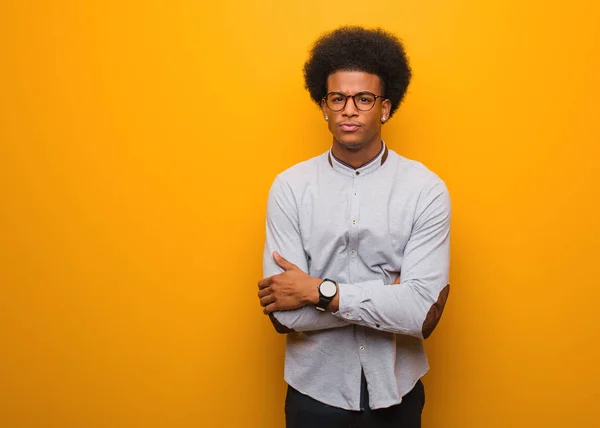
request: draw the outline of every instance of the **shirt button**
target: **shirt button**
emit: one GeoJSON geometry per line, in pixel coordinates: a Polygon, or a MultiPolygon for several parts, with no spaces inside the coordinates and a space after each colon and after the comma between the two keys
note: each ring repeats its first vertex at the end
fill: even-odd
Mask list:
{"type": "Polygon", "coordinates": [[[357,196],[359,194],[356,192],[354,192],[354,196],[357,196]]]}
{"type": "Polygon", "coordinates": [[[356,174],[357,176],[360,175],[360,171],[356,171],[356,174]]]}
{"type": "Polygon", "coordinates": [[[365,347],[361,345],[359,348],[362,352],[365,348],[365,347]]]}
{"type": "Polygon", "coordinates": [[[347,318],[350,318],[350,313],[346,313],[343,315],[347,318]]]}
{"type": "Polygon", "coordinates": [[[351,250],[351,254],[354,255],[355,253],[355,251],[353,250],[351,250]]]}
{"type": "Polygon", "coordinates": [[[352,221],[353,226],[354,225],[356,224],[356,220],[354,218],[352,221]]]}

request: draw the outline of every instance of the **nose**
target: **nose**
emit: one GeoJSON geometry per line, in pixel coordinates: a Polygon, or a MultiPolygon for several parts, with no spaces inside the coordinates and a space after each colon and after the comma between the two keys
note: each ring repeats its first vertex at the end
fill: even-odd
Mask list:
{"type": "Polygon", "coordinates": [[[345,117],[350,117],[357,116],[358,114],[358,109],[357,109],[355,104],[354,99],[352,96],[348,96],[346,104],[341,114],[345,117]]]}

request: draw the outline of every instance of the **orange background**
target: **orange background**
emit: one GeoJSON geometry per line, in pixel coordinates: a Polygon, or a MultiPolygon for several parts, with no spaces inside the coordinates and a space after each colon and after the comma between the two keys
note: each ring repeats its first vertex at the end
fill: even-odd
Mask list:
{"type": "Polygon", "coordinates": [[[283,337],[276,335],[259,309],[255,283],[260,279],[266,195],[277,172],[329,148],[330,136],[319,112],[304,90],[301,70],[311,43],[323,32],[344,24],[379,25],[399,35],[405,42],[415,71],[405,104],[384,130],[384,138],[395,151],[426,164],[445,179],[453,197],[452,291],[444,317],[427,345],[433,370],[424,378],[428,394],[423,427],[598,427],[600,345],[596,305],[599,300],[599,191],[600,6],[591,0],[482,2],[478,0],[302,2],[107,1],[103,2],[4,0],[0,5],[0,365],[0,427],[46,427],[235,427],[278,428],[283,426],[283,337]]]}

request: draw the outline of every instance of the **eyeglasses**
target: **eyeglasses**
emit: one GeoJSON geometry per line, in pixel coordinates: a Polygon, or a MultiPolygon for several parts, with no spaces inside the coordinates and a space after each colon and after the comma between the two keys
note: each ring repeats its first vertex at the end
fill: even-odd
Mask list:
{"type": "Polygon", "coordinates": [[[342,111],[345,108],[348,98],[352,98],[355,106],[358,110],[363,112],[371,110],[375,104],[375,101],[379,98],[385,99],[385,97],[377,95],[367,91],[363,91],[352,95],[347,95],[340,92],[329,92],[323,99],[330,110],[334,112],[342,111]]]}

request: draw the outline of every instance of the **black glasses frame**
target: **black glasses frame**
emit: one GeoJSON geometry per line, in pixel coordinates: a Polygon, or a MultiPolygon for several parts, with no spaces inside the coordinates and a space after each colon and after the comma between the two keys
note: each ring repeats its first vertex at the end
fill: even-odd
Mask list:
{"type": "Polygon", "coordinates": [[[353,95],[349,95],[339,92],[331,92],[327,93],[323,99],[330,110],[334,112],[338,112],[344,110],[346,106],[348,98],[351,97],[355,106],[357,110],[364,112],[369,111],[373,108],[378,98],[387,99],[383,96],[377,95],[371,92],[367,91],[362,91],[353,95]],[[355,96],[363,95],[365,94],[370,95],[374,97],[374,101],[370,108],[365,110],[358,107],[355,96]],[[328,103],[328,98],[331,94],[335,94],[344,97],[344,102],[343,106],[339,109],[333,109],[328,103]]]}

